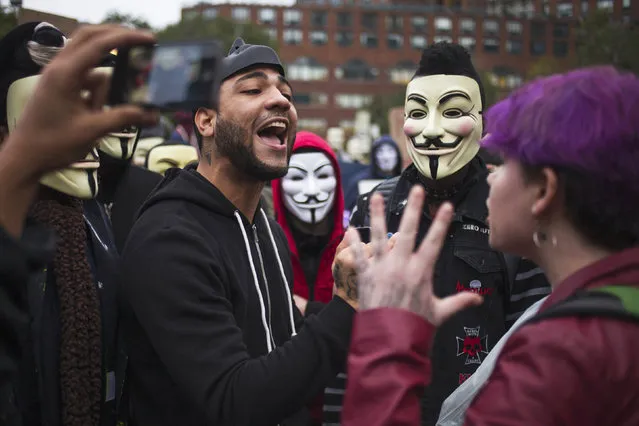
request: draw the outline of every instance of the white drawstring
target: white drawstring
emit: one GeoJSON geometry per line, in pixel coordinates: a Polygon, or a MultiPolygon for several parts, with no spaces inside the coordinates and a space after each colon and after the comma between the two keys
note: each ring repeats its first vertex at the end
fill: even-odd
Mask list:
{"type": "Polygon", "coordinates": [[[291,328],[291,336],[296,336],[296,332],[293,313],[292,304],[292,298],[289,287],[288,281],[285,274],[282,262],[279,255],[279,251],[275,242],[273,234],[266,214],[263,209],[260,209],[263,218],[267,228],[268,232],[276,257],[281,275],[284,284],[287,297],[287,302],[289,310],[289,317],[291,328]]]}
{"type": "MultiPolygon", "coordinates": [[[[259,299],[261,311],[261,317],[266,337],[268,354],[274,349],[271,342],[271,335],[266,318],[266,312],[262,293],[260,287],[249,243],[246,231],[240,215],[238,211],[235,211],[235,216],[242,233],[253,276],[255,286],[259,299]]],[[[265,285],[269,285],[266,282],[265,285]]]]}

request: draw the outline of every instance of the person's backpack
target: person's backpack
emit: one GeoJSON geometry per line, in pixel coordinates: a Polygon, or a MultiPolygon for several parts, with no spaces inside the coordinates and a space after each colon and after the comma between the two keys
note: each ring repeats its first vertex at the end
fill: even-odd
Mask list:
{"type": "Polygon", "coordinates": [[[568,317],[601,317],[619,319],[617,320],[633,322],[639,324],[639,288],[635,287],[612,285],[578,292],[576,294],[538,314],[529,320],[527,324],[535,323],[549,318],[568,317]]]}

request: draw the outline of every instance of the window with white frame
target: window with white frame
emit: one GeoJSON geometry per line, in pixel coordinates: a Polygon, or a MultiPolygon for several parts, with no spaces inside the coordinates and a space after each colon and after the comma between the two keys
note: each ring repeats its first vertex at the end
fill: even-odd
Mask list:
{"type": "Polygon", "coordinates": [[[262,24],[275,25],[277,21],[277,17],[276,12],[274,9],[270,8],[264,8],[259,10],[258,15],[258,21],[262,24]]]}
{"type": "Polygon", "coordinates": [[[614,6],[614,1],[612,0],[597,0],[597,8],[601,10],[613,10],[614,6]]]}
{"type": "Polygon", "coordinates": [[[203,12],[203,14],[204,18],[209,19],[213,19],[217,17],[218,15],[218,11],[216,8],[212,7],[207,7],[203,12]]]}
{"type": "Polygon", "coordinates": [[[494,20],[484,20],[483,25],[484,33],[491,34],[495,34],[499,33],[499,22],[494,20]]]}
{"type": "Polygon", "coordinates": [[[351,59],[335,69],[335,75],[337,79],[354,80],[366,80],[370,81],[375,80],[379,73],[379,71],[364,61],[359,59],[351,59]]]}
{"type": "Polygon", "coordinates": [[[411,17],[411,24],[414,32],[421,32],[425,31],[427,26],[428,22],[427,18],[423,16],[415,16],[411,17]]]}
{"type": "Polygon", "coordinates": [[[335,103],[338,107],[342,108],[353,109],[359,109],[368,106],[372,101],[373,96],[364,94],[335,94],[335,103]]]}
{"type": "Polygon", "coordinates": [[[506,28],[508,33],[511,34],[515,34],[517,35],[522,34],[523,30],[523,26],[521,22],[517,21],[508,21],[506,24],[506,28]]]}
{"type": "Polygon", "coordinates": [[[403,45],[404,38],[403,35],[399,34],[388,34],[387,39],[387,43],[389,48],[392,49],[400,49],[403,45]]]}
{"type": "Polygon", "coordinates": [[[301,25],[302,18],[302,14],[301,11],[293,9],[289,9],[284,11],[283,18],[284,25],[289,26],[297,26],[301,25]]]}
{"type": "Polygon", "coordinates": [[[237,21],[248,21],[250,18],[250,11],[248,8],[242,7],[236,7],[232,9],[232,18],[237,21]]]}
{"type": "Polygon", "coordinates": [[[286,29],[283,33],[283,39],[285,44],[292,45],[298,45],[302,43],[303,37],[302,31],[297,29],[286,29]]]}
{"type": "Polygon", "coordinates": [[[295,105],[318,106],[325,106],[328,102],[328,95],[325,93],[314,92],[306,93],[298,93],[296,92],[293,96],[293,101],[295,105]]]}
{"type": "Polygon", "coordinates": [[[320,118],[299,118],[297,124],[297,130],[304,130],[316,132],[318,133],[324,131],[327,127],[327,120],[320,118]]]}
{"type": "Polygon", "coordinates": [[[452,37],[447,35],[436,35],[434,38],[434,42],[436,43],[441,42],[445,42],[452,43],[452,37]]]}
{"type": "Polygon", "coordinates": [[[278,40],[278,32],[277,28],[266,28],[265,30],[271,40],[276,41],[278,40]]]}
{"type": "Polygon", "coordinates": [[[360,34],[360,42],[362,46],[369,48],[377,48],[378,46],[378,38],[376,34],[370,33],[364,33],[360,34]]]}
{"type": "Polygon", "coordinates": [[[522,40],[507,40],[506,43],[506,51],[511,54],[521,54],[523,50],[523,45],[521,41],[522,40]]]}
{"type": "Polygon", "coordinates": [[[572,17],[573,15],[573,4],[571,3],[560,3],[558,4],[557,5],[557,10],[556,8],[558,18],[559,17],[572,17]]]}
{"type": "Polygon", "coordinates": [[[465,33],[470,33],[474,32],[476,28],[476,24],[474,20],[474,19],[469,18],[465,18],[460,21],[460,30],[465,33]]]}
{"type": "Polygon", "coordinates": [[[484,50],[485,52],[494,53],[498,53],[499,51],[499,40],[490,38],[484,38],[484,50]]]}
{"type": "Polygon", "coordinates": [[[310,34],[310,40],[311,44],[318,46],[326,44],[328,40],[328,36],[326,32],[324,31],[312,31],[310,34]]]}
{"type": "Polygon", "coordinates": [[[444,17],[439,17],[435,19],[435,29],[438,31],[451,31],[452,29],[452,21],[450,18],[444,17]]]}
{"type": "Polygon", "coordinates": [[[411,36],[411,47],[415,48],[416,49],[422,49],[426,47],[427,45],[427,41],[425,37],[420,35],[413,35],[415,36],[411,36]]]}
{"type": "Polygon", "coordinates": [[[463,36],[465,37],[459,37],[459,44],[465,48],[470,51],[473,51],[475,47],[476,43],[476,39],[473,37],[463,36]]]}
{"type": "Polygon", "coordinates": [[[290,80],[303,81],[325,81],[328,77],[328,69],[312,58],[306,57],[301,57],[286,66],[287,76],[290,80]]]}

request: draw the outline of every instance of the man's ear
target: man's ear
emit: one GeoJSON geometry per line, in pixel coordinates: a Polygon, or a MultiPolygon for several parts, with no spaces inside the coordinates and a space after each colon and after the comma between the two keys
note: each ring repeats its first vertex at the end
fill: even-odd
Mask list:
{"type": "Polygon", "coordinates": [[[197,110],[195,114],[194,122],[200,134],[204,137],[213,137],[214,135],[215,128],[216,112],[212,109],[202,107],[197,110]]]}

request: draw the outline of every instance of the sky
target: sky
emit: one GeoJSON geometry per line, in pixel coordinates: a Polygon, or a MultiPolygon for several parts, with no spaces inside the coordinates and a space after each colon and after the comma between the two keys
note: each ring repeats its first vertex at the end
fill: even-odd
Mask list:
{"type": "MultiPolygon", "coordinates": [[[[23,0],[23,7],[65,16],[77,19],[83,22],[98,23],[106,16],[109,11],[114,10],[124,14],[131,14],[142,18],[155,28],[161,28],[169,24],[177,22],[180,17],[180,11],[182,7],[199,3],[195,0],[23,0]]],[[[230,3],[249,3],[256,4],[291,5],[295,0],[234,0],[230,3]]],[[[228,1],[208,0],[209,3],[228,3],[228,1]]],[[[9,3],[5,0],[2,0],[1,3],[9,3]]]]}

